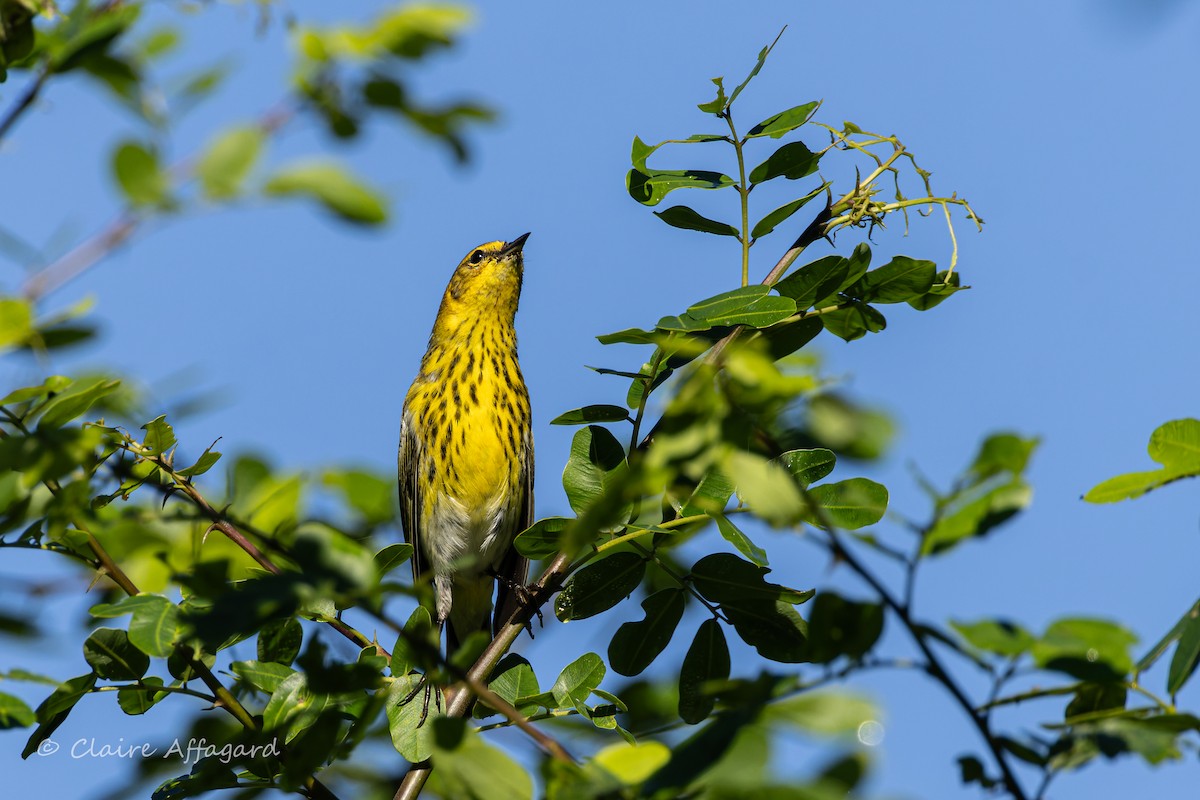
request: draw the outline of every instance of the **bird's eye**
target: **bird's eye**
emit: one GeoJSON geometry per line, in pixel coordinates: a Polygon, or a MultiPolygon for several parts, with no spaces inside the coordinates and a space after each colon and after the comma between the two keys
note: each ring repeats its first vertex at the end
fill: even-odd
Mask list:
{"type": "Polygon", "coordinates": [[[482,250],[475,250],[471,255],[468,260],[470,264],[474,265],[478,265],[482,261],[484,254],[482,250]]]}

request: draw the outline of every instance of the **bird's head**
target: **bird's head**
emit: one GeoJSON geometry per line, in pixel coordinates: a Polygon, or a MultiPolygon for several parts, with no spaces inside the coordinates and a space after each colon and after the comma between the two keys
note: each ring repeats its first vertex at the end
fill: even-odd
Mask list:
{"type": "Polygon", "coordinates": [[[481,315],[505,315],[510,319],[515,314],[521,289],[523,273],[523,245],[530,234],[526,233],[509,242],[495,241],[479,245],[465,256],[457,267],[449,283],[443,300],[442,311],[461,317],[481,315]]]}

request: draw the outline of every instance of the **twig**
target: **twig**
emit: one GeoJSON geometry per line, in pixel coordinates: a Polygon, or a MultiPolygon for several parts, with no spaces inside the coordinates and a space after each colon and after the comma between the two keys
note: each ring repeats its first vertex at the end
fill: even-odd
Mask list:
{"type": "Polygon", "coordinates": [[[34,78],[26,85],[25,89],[0,122],[0,140],[1,142],[18,119],[35,101],[51,73],[50,63],[45,62],[38,70],[34,78]]]}
{"type": "MultiPolygon", "coordinates": [[[[525,627],[528,621],[549,599],[552,594],[559,589],[569,569],[571,558],[568,553],[559,553],[550,563],[537,582],[526,588],[528,593],[521,608],[505,626],[499,631],[468,673],[467,690],[456,693],[447,706],[446,715],[452,717],[463,717],[468,713],[474,691],[473,684],[482,684],[525,627]]],[[[411,766],[398,788],[392,800],[416,800],[428,779],[433,767],[428,761],[411,766]]],[[[562,761],[574,761],[563,749],[556,759],[562,761]]]]}
{"type": "Polygon", "coordinates": [[[925,635],[911,616],[907,607],[895,598],[876,576],[861,563],[842,543],[832,522],[824,508],[813,500],[807,488],[797,484],[806,505],[814,514],[821,529],[826,533],[831,551],[865,581],[901,621],[927,662],[927,672],[942,684],[970,719],[985,742],[1000,770],[1006,789],[1015,800],[1028,800],[1028,796],[1023,790],[1006,758],[1002,749],[991,733],[986,715],[977,711],[964,691],[951,676],[927,641],[925,635]]]}

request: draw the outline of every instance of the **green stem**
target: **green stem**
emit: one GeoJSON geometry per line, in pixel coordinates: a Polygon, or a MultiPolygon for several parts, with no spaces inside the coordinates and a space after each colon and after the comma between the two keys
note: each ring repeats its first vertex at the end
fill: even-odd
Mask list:
{"type": "Polygon", "coordinates": [[[736,188],[739,194],[741,211],[741,235],[739,239],[742,246],[742,265],[741,284],[744,288],[749,282],[749,260],[750,234],[748,204],[748,199],[750,188],[747,182],[743,147],[744,143],[737,134],[729,108],[722,115],[726,121],[731,133],[731,139],[737,158],[739,174],[739,182],[736,188]]]}

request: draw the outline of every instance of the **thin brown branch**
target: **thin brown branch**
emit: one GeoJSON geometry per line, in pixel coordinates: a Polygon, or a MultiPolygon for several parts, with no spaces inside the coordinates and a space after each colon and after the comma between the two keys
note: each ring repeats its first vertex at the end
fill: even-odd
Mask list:
{"type": "Polygon", "coordinates": [[[0,121],[0,141],[2,141],[9,131],[26,110],[35,102],[51,73],[50,65],[46,62],[37,71],[34,77],[26,86],[22,93],[0,121]]]}
{"type": "MultiPolygon", "coordinates": [[[[447,706],[446,715],[453,717],[464,717],[469,711],[476,688],[483,685],[499,661],[512,645],[532,617],[560,587],[569,570],[572,558],[566,553],[558,553],[535,583],[526,588],[528,593],[521,608],[497,634],[467,674],[466,691],[457,692],[447,706]]],[[[426,761],[411,767],[395,793],[393,800],[416,800],[428,779],[433,767],[426,761]]],[[[574,759],[554,741],[555,750],[549,752],[558,760],[574,764],[574,759]]]]}

